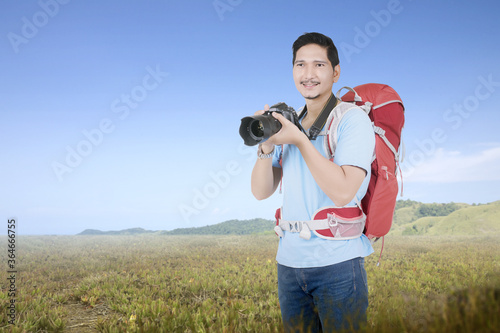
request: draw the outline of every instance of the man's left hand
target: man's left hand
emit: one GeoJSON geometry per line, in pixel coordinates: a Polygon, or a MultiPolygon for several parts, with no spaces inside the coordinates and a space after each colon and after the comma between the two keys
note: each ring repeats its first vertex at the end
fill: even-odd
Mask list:
{"type": "Polygon", "coordinates": [[[276,145],[287,144],[299,145],[303,140],[308,140],[306,135],[294,124],[277,112],[273,112],[272,116],[279,120],[282,125],[282,127],[279,132],[272,136],[269,140],[276,144],[276,145]]]}

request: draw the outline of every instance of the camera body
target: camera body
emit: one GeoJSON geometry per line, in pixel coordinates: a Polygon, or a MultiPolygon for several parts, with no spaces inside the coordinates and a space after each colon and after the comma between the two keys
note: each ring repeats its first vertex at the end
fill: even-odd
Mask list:
{"type": "Polygon", "coordinates": [[[265,112],[262,115],[246,117],[242,118],[239,132],[244,141],[245,145],[252,146],[264,142],[281,129],[282,125],[277,119],[272,116],[273,111],[279,113],[285,118],[290,121],[303,131],[302,126],[301,126],[297,115],[294,109],[283,102],[271,106],[269,110],[265,112]]]}

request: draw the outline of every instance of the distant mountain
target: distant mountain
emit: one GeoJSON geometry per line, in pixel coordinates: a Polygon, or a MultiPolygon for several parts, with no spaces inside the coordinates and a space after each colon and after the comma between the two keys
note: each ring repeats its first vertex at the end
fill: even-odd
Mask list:
{"type": "Polygon", "coordinates": [[[272,232],[276,221],[274,221],[257,218],[256,219],[246,220],[230,220],[218,224],[201,227],[184,228],[180,228],[169,231],[152,231],[141,228],[135,228],[116,231],[102,231],[94,229],[87,229],[76,235],[127,235],[150,234],[155,233],[165,235],[242,235],[272,232]]]}
{"type": "MultiPolygon", "coordinates": [[[[390,234],[399,235],[482,235],[500,233],[500,201],[487,204],[473,205],[461,203],[425,203],[409,200],[399,200],[396,205],[392,226],[390,234]]],[[[169,231],[152,231],[139,228],[134,228],[117,231],[103,231],[92,229],[87,229],[77,235],[134,235],[145,234],[178,235],[242,235],[262,233],[273,233],[275,221],[259,218],[248,220],[231,220],[212,225],[200,227],[180,228],[169,231]]]]}
{"type": "Polygon", "coordinates": [[[127,229],[118,231],[102,231],[94,229],[87,229],[76,235],[134,235],[150,233],[156,233],[156,231],[144,230],[146,229],[140,228],[129,228],[131,229],[127,229]]]}
{"type": "Polygon", "coordinates": [[[236,235],[241,235],[272,232],[275,225],[275,221],[258,218],[250,220],[231,220],[213,225],[208,225],[203,227],[181,228],[170,231],[162,231],[161,234],[172,235],[227,235],[231,234],[236,235]]]}

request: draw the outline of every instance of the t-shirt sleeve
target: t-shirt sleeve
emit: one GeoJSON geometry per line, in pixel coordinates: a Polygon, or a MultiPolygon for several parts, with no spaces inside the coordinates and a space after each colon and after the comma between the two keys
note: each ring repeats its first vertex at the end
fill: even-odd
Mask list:
{"type": "Polygon", "coordinates": [[[282,146],[280,145],[276,145],[274,151],[272,158],[273,158],[272,162],[272,166],[274,167],[281,168],[280,161],[280,160],[282,156],[282,146]]]}
{"type": "Polygon", "coordinates": [[[367,114],[361,108],[353,108],[346,113],[340,123],[337,130],[337,145],[335,153],[334,162],[340,166],[345,165],[350,165],[359,167],[368,172],[370,171],[371,163],[375,145],[375,140],[374,133],[371,121],[367,114]]]}

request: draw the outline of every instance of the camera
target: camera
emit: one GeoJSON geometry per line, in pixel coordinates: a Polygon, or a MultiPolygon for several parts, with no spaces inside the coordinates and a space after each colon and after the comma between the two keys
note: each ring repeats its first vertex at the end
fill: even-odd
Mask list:
{"type": "Polygon", "coordinates": [[[272,116],[272,112],[276,112],[281,114],[288,120],[295,124],[298,128],[304,131],[300,123],[297,115],[294,109],[283,102],[271,106],[269,110],[265,112],[261,115],[245,117],[241,119],[241,123],[239,131],[240,135],[244,141],[245,145],[252,146],[264,142],[279,131],[282,126],[279,120],[278,120],[272,116]]]}

